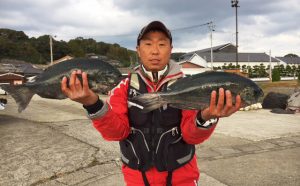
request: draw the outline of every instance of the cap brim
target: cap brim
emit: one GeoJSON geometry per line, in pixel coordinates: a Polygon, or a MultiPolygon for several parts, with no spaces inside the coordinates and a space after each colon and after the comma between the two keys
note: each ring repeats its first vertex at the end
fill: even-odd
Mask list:
{"type": "Polygon", "coordinates": [[[171,34],[170,32],[162,22],[158,21],[153,21],[143,28],[138,37],[138,41],[142,39],[144,35],[150,31],[155,30],[159,30],[163,31],[170,40],[172,40],[171,34]]]}

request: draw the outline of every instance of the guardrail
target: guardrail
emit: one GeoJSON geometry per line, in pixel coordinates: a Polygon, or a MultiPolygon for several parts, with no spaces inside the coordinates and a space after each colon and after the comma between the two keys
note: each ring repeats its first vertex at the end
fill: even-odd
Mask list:
{"type": "MultiPolygon", "coordinates": [[[[253,81],[257,81],[255,82],[262,81],[270,81],[270,79],[268,78],[249,78],[253,81]]],[[[297,80],[296,76],[295,78],[293,77],[281,77],[281,81],[284,81],[297,80]]]]}

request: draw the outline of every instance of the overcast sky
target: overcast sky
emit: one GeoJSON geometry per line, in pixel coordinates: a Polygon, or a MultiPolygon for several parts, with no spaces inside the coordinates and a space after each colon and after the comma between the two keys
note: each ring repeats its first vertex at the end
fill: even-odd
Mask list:
{"type": "MultiPolygon", "coordinates": [[[[171,30],[174,40],[173,44],[174,46],[173,52],[188,52],[210,47],[210,32],[207,25],[185,29],[178,29],[203,24],[212,21],[215,26],[215,32],[213,32],[213,46],[229,43],[235,44],[235,8],[232,8],[230,0],[122,0],[49,0],[45,1],[39,0],[0,0],[0,28],[7,28],[25,32],[30,37],[36,37],[47,34],[56,35],[56,39],[68,41],[77,37],[92,38],[98,41],[102,41],[112,43],[117,43],[123,46],[131,49],[135,49],[137,35],[142,27],[151,21],[155,20],[159,20],[165,23],[167,27],[171,30]]],[[[293,53],[300,56],[300,26],[299,22],[300,12],[300,0],[240,0],[238,10],[239,52],[267,52],[272,51],[272,56],[282,56],[289,53],[293,53]]]]}

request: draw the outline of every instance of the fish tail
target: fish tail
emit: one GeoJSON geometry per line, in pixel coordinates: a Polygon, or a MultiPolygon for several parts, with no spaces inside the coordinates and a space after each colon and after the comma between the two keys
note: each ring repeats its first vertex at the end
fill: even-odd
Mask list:
{"type": "Polygon", "coordinates": [[[142,112],[146,113],[159,108],[168,103],[162,98],[160,94],[156,93],[147,93],[135,97],[132,99],[138,101],[143,107],[142,112]]]}
{"type": "Polygon", "coordinates": [[[33,92],[27,87],[23,85],[9,85],[5,84],[0,87],[5,91],[10,95],[11,95],[17,104],[18,106],[18,111],[19,113],[23,111],[27,106],[31,100],[33,96],[35,93],[33,92]]]}

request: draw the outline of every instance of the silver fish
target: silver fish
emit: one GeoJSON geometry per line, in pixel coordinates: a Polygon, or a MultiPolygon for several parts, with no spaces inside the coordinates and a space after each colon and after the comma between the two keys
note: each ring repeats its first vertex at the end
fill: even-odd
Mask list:
{"type": "MultiPolygon", "coordinates": [[[[18,105],[18,111],[21,112],[26,108],[30,101],[32,97],[36,94],[43,98],[56,99],[65,99],[66,97],[61,90],[61,81],[64,76],[69,78],[73,70],[82,70],[88,74],[88,80],[89,86],[94,92],[99,93],[104,93],[109,91],[121,81],[122,76],[118,69],[107,63],[103,61],[96,59],[76,58],[78,59],[73,59],[62,62],[49,67],[44,72],[40,74],[30,81],[20,85],[0,85],[2,89],[12,96],[18,105]]],[[[80,75],[78,77],[82,83],[82,79],[80,75]]]]}
{"type": "Polygon", "coordinates": [[[132,99],[136,101],[143,107],[143,112],[148,112],[163,106],[168,105],[172,107],[187,110],[201,110],[205,108],[209,107],[211,93],[213,90],[217,90],[224,87],[224,90],[230,90],[233,97],[233,105],[235,102],[235,96],[240,94],[242,101],[242,105],[245,106],[253,104],[258,102],[262,99],[263,93],[262,89],[252,81],[249,79],[236,74],[224,72],[204,72],[191,76],[185,77],[176,81],[175,83],[171,84],[165,92],[146,93],[133,98],[132,99]]]}

